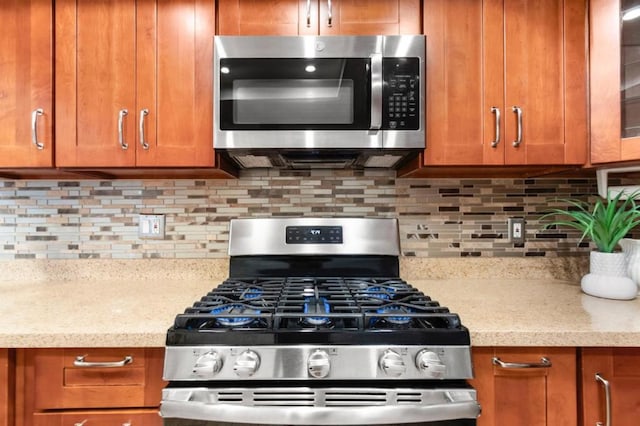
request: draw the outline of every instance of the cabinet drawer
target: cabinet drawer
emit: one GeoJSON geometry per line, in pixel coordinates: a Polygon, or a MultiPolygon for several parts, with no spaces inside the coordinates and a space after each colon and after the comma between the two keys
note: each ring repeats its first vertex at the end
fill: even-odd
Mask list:
{"type": "Polygon", "coordinates": [[[147,349],[143,348],[80,348],[78,349],[35,349],[26,351],[26,365],[33,370],[34,409],[39,410],[75,408],[108,408],[153,407],[158,406],[161,396],[161,390],[163,386],[162,373],[164,350],[160,348],[147,349]]]}
{"type": "Polygon", "coordinates": [[[157,410],[148,409],[144,410],[124,410],[104,412],[94,411],[88,411],[65,413],[36,413],[33,417],[34,421],[33,426],[130,426],[162,426],[162,420],[157,410]]]}

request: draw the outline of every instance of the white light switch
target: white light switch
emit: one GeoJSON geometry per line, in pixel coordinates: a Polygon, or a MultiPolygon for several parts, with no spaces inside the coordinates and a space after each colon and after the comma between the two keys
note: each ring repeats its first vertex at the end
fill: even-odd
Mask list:
{"type": "Polygon", "coordinates": [[[161,214],[139,214],[139,237],[145,239],[164,239],[165,235],[165,216],[161,214]]]}

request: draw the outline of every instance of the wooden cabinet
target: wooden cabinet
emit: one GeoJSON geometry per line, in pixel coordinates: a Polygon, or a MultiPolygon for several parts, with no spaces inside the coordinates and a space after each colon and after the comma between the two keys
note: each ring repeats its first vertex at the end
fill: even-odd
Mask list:
{"type": "Polygon", "coordinates": [[[18,351],[17,366],[17,390],[24,398],[20,420],[24,426],[37,425],[72,424],[90,418],[95,419],[98,424],[123,424],[128,421],[135,425],[161,425],[161,420],[157,413],[163,386],[162,375],[164,352],[162,348],[145,349],[139,348],[79,348],[75,349],[27,349],[18,351]]]}
{"type": "Polygon", "coordinates": [[[14,365],[13,352],[8,349],[0,349],[0,426],[12,426],[14,423],[14,404],[15,400],[14,387],[14,365]]]}
{"type": "Polygon", "coordinates": [[[419,0],[334,0],[330,2],[323,0],[219,0],[218,21],[218,33],[225,35],[334,35],[342,34],[357,35],[396,34],[419,34],[421,27],[420,19],[421,13],[419,0]]]}
{"type": "Polygon", "coordinates": [[[0,0],[0,49],[2,59],[0,61],[0,167],[52,167],[54,149],[52,136],[53,122],[52,94],[53,90],[53,33],[52,2],[47,0],[0,0]],[[38,139],[34,140],[34,129],[38,139]],[[39,148],[34,142],[41,144],[39,148]]]}
{"type": "MultiPolygon", "coordinates": [[[[622,131],[623,121],[621,76],[623,75],[622,60],[623,45],[621,28],[630,24],[621,22],[621,6],[625,0],[590,0],[590,113],[591,163],[605,163],[640,159],[640,136],[623,137],[622,131]]],[[[628,48],[633,48],[637,51],[640,40],[636,35],[636,41],[630,41],[628,48]]],[[[635,77],[637,81],[637,58],[635,58],[635,77]]],[[[630,88],[637,88],[637,82],[632,82],[630,88]]],[[[631,100],[638,106],[637,92],[636,98],[631,100]]],[[[640,117],[636,106],[636,117],[640,117]]],[[[632,6],[631,2],[625,2],[632,6]]]]}
{"type": "Polygon", "coordinates": [[[478,391],[478,398],[483,410],[478,422],[478,426],[502,426],[507,425],[530,426],[577,426],[576,348],[483,348],[473,347],[473,356],[475,379],[470,382],[478,391]],[[500,366],[493,361],[494,357],[505,363],[540,365],[536,368],[522,368],[524,365],[510,365],[500,366]],[[551,366],[544,366],[543,357],[551,362],[551,366]]]}
{"type": "Polygon", "coordinates": [[[212,126],[212,67],[213,37],[215,30],[214,2],[207,0],[183,0],[168,2],[153,0],[116,0],[97,2],[90,0],[60,0],[55,2],[56,36],[56,164],[61,167],[203,167],[214,165],[212,126]]]}
{"type": "Polygon", "coordinates": [[[444,0],[424,0],[424,31],[427,41],[427,146],[424,159],[426,165],[529,165],[584,164],[587,158],[586,19],[586,5],[584,0],[460,0],[455,2],[444,0]]]}
{"type": "Polygon", "coordinates": [[[602,380],[596,378],[596,373],[602,379],[608,382],[610,389],[610,402],[611,424],[618,426],[637,426],[640,418],[640,369],[640,348],[587,348],[582,351],[581,390],[583,425],[606,424],[606,396],[605,386],[602,380]]]}

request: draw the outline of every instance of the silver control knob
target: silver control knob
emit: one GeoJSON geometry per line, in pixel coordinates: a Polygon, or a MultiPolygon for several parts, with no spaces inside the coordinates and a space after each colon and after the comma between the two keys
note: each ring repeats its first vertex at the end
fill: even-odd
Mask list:
{"type": "Polygon", "coordinates": [[[329,356],[326,351],[322,350],[315,350],[309,357],[307,362],[309,375],[316,378],[322,378],[327,377],[330,371],[331,366],[329,356]]]}
{"type": "Polygon", "coordinates": [[[198,358],[193,368],[193,373],[199,376],[204,377],[211,377],[217,374],[221,369],[223,364],[223,360],[219,354],[215,352],[207,352],[198,358]]]}
{"type": "Polygon", "coordinates": [[[445,364],[441,361],[437,354],[431,351],[424,349],[419,352],[416,356],[415,360],[416,366],[421,372],[425,374],[430,378],[443,378],[445,375],[446,368],[445,364]]]}
{"type": "Polygon", "coordinates": [[[239,355],[236,359],[233,367],[233,371],[241,378],[246,378],[251,376],[258,370],[260,363],[260,358],[257,353],[251,350],[246,350],[239,355]]]}
{"type": "Polygon", "coordinates": [[[401,356],[396,352],[392,350],[386,350],[380,358],[379,363],[380,368],[385,374],[389,376],[396,377],[400,376],[406,372],[406,366],[401,356]]]}

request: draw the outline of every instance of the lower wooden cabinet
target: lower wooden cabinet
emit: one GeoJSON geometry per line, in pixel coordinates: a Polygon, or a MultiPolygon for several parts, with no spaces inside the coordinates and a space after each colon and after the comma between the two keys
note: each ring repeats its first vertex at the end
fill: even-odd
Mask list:
{"type": "Polygon", "coordinates": [[[104,425],[159,426],[163,423],[157,412],[161,398],[161,391],[165,384],[162,380],[164,348],[79,348],[61,349],[25,349],[17,351],[16,366],[16,391],[22,396],[16,426],[71,425],[99,426],[104,425]]]}
{"type": "Polygon", "coordinates": [[[640,348],[582,348],[581,385],[582,411],[583,425],[595,425],[599,423],[603,425],[628,426],[637,426],[640,422],[640,348]],[[610,422],[607,422],[607,410],[610,416],[610,422]],[[605,397],[609,391],[609,398],[605,397]]]}
{"type": "Polygon", "coordinates": [[[478,420],[478,426],[504,426],[508,425],[529,426],[578,426],[577,413],[577,405],[576,367],[577,361],[575,348],[495,348],[473,347],[473,356],[475,379],[471,382],[478,392],[478,397],[483,412],[478,420]]]}

